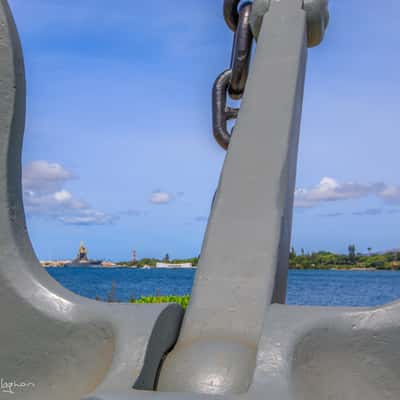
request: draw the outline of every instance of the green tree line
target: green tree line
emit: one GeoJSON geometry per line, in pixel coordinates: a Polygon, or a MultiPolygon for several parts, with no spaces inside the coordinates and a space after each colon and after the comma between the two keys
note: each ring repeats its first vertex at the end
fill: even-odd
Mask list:
{"type": "MultiPolygon", "coordinates": [[[[374,269],[388,269],[395,270],[400,269],[400,251],[390,251],[382,253],[373,253],[371,247],[367,247],[368,254],[358,253],[355,244],[349,244],[347,254],[339,254],[327,251],[309,252],[306,253],[302,248],[298,254],[292,247],[289,257],[289,267],[292,269],[349,269],[353,268],[374,269]]],[[[165,262],[173,264],[191,263],[194,266],[198,266],[199,256],[190,258],[180,259],[171,259],[168,253],[162,258],[143,258],[134,262],[132,261],[126,261],[118,262],[117,265],[124,266],[136,266],[140,268],[146,266],[155,267],[158,262],[165,262]]]]}
{"type": "Polygon", "coordinates": [[[297,269],[330,269],[334,268],[341,269],[357,268],[376,269],[400,269],[400,251],[390,251],[383,253],[371,253],[372,249],[368,247],[368,254],[364,254],[357,252],[354,244],[350,244],[348,247],[348,254],[338,254],[326,251],[322,251],[309,253],[305,253],[303,249],[302,249],[299,255],[292,247],[289,258],[289,262],[290,268],[297,269]]]}

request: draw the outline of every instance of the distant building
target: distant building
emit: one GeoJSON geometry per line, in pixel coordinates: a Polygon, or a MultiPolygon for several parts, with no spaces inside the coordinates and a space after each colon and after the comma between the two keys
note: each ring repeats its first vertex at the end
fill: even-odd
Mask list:
{"type": "Polygon", "coordinates": [[[66,267],[76,267],[93,266],[97,266],[101,264],[103,260],[92,260],[88,258],[88,252],[82,241],[81,241],[77,256],[72,262],[65,264],[66,267]]]}
{"type": "Polygon", "coordinates": [[[156,268],[167,269],[171,269],[184,268],[182,269],[189,268],[193,268],[193,267],[192,263],[187,263],[177,264],[169,263],[157,262],[156,264],[156,268]]]}

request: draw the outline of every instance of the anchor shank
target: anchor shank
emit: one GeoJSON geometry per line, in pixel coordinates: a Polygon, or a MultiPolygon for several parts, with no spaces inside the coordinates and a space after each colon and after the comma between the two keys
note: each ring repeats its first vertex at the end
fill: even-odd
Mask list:
{"type": "Polygon", "coordinates": [[[272,3],[264,19],[258,41],[253,68],[246,89],[236,127],[232,136],[206,232],[189,308],[186,314],[177,346],[167,359],[161,372],[159,390],[174,391],[178,390],[219,393],[245,391],[250,383],[266,307],[272,302],[284,302],[285,298],[299,134],[303,95],[307,49],[306,32],[306,17],[301,0],[282,0],[272,3]]]}

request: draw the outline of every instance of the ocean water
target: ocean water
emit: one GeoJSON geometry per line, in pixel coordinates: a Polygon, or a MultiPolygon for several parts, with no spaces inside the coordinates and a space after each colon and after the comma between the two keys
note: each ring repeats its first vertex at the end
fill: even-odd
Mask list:
{"type": "MultiPolygon", "coordinates": [[[[380,305],[400,299],[400,272],[388,271],[333,271],[311,270],[289,270],[287,297],[287,304],[323,306],[371,306],[380,305]]],[[[162,269],[148,270],[117,268],[110,269],[100,268],[46,268],[50,275],[67,288],[82,296],[106,300],[114,285],[114,299],[123,302],[129,301],[133,297],[138,298],[143,295],[183,295],[191,292],[195,270],[166,270],[162,269]]]]}

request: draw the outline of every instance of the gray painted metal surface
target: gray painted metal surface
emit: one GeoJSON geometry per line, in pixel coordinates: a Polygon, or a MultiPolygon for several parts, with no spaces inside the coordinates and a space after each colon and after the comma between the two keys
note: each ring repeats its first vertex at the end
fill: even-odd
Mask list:
{"type": "MultiPolygon", "coordinates": [[[[22,203],[20,163],[24,124],[25,88],[22,56],[18,38],[6,0],[0,0],[0,368],[1,382],[32,382],[36,386],[18,390],[14,398],[33,400],[130,400],[262,399],[291,400],[396,400],[400,398],[400,302],[373,309],[343,309],[291,307],[282,304],[285,296],[294,185],[307,47],[310,43],[310,20],[304,9],[309,2],[300,0],[270,0],[263,17],[255,58],[236,128],[231,140],[203,245],[200,265],[196,275],[192,300],[181,329],[182,309],[175,305],[128,305],[99,303],[74,295],[51,279],[38,263],[27,234],[22,203]],[[164,360],[177,338],[177,344],[164,360]]],[[[0,386],[0,400],[14,397],[0,386]]],[[[264,0],[256,0],[255,9],[264,0]]]]}
{"type": "Polygon", "coordinates": [[[230,143],[203,246],[190,304],[185,318],[177,345],[164,364],[160,379],[160,390],[215,392],[244,392],[248,389],[255,366],[257,347],[261,332],[266,305],[272,301],[285,302],[286,283],[297,156],[306,56],[305,14],[298,1],[290,0],[272,4],[261,29],[252,72],[247,85],[236,126],[230,143]],[[275,38],[285,37],[284,44],[275,38]]]}
{"type": "MultiPolygon", "coordinates": [[[[153,388],[161,358],[176,340],[182,316],[182,309],[176,305],[157,305],[150,307],[101,303],[76,296],[55,282],[40,265],[32,249],[27,233],[21,193],[21,153],[24,125],[25,101],[25,86],[23,60],[17,33],[6,0],[0,0],[0,316],[0,377],[3,386],[10,383],[33,383],[36,388],[15,389],[15,399],[48,399],[67,400],[78,399],[102,385],[130,390],[136,379],[139,379],[138,386],[148,389],[153,388]],[[143,370],[145,357],[147,365],[143,370]]],[[[3,387],[0,391],[0,399],[13,398],[3,387]]]]}
{"type": "MultiPolygon", "coordinates": [[[[306,13],[307,27],[307,43],[308,47],[314,47],[320,44],[324,37],[329,21],[328,0],[301,0],[301,6],[306,13]]],[[[281,1],[279,0],[254,0],[253,5],[253,11],[251,17],[252,30],[255,37],[258,38],[264,16],[269,10],[272,4],[281,1]]]]}

